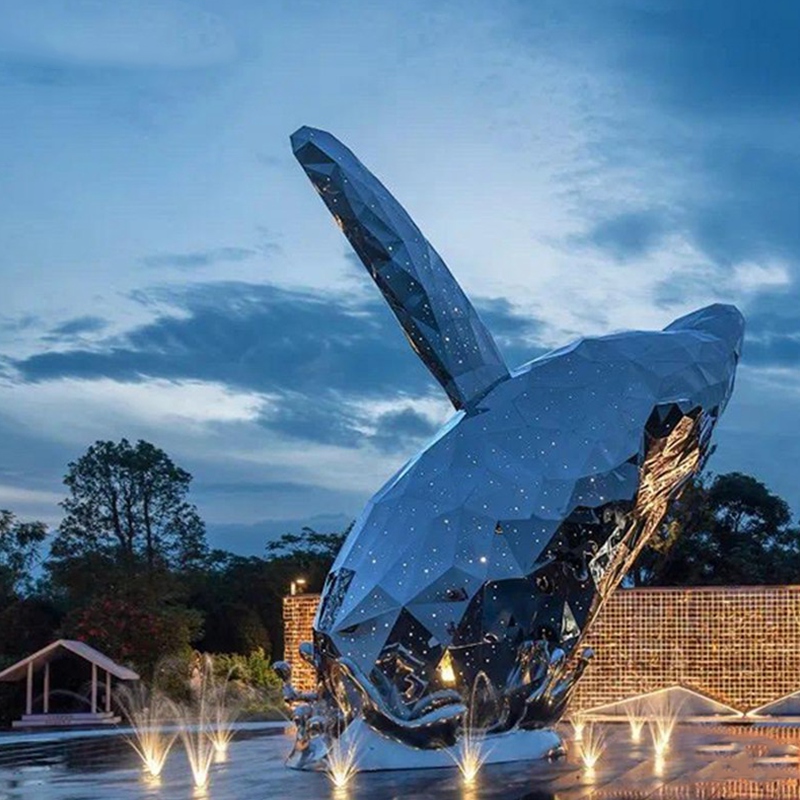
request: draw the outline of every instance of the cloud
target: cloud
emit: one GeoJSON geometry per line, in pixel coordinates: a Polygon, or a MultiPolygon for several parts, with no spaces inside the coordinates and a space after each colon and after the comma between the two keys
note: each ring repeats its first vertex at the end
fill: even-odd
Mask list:
{"type": "Polygon", "coordinates": [[[796,41],[800,25],[800,6],[791,2],[776,2],[760,7],[714,0],[701,4],[658,0],[643,7],[621,2],[597,4],[590,13],[592,31],[582,28],[588,55],[624,97],[624,103],[613,107],[612,123],[596,146],[609,158],[627,166],[622,185],[630,193],[632,177],[646,183],[652,195],[664,196],[668,212],[664,217],[671,230],[682,231],[702,250],[719,263],[780,258],[797,262],[800,255],[800,196],[795,189],[800,181],[800,142],[795,129],[800,107],[800,63],[796,57],[796,41]]]}
{"type": "Polygon", "coordinates": [[[100,0],[84,0],[80,3],[67,3],[62,0],[38,0],[35,4],[22,0],[7,0],[3,5],[4,24],[0,30],[0,57],[11,62],[29,62],[85,68],[159,68],[182,69],[208,67],[229,62],[237,56],[237,44],[221,18],[177,0],[116,0],[113,4],[100,0]]]}
{"type": "Polygon", "coordinates": [[[103,437],[103,431],[133,424],[153,430],[165,426],[176,426],[191,430],[215,423],[231,423],[252,421],[258,418],[269,399],[254,393],[237,392],[221,384],[194,380],[168,380],[155,378],[129,382],[105,378],[89,379],[62,377],[37,383],[11,382],[0,385],[0,406],[14,409],[15,417],[30,428],[37,429],[58,441],[79,442],[103,437]]]}
{"type": "Polygon", "coordinates": [[[606,250],[617,259],[626,260],[643,256],[659,244],[668,228],[667,217],[664,210],[656,209],[622,213],[598,222],[587,234],[576,238],[577,244],[588,244],[606,250]]]}
{"type": "Polygon", "coordinates": [[[22,506],[45,503],[56,505],[63,497],[55,492],[37,490],[33,489],[0,483],[0,508],[7,509],[18,508],[22,506]]]}
{"type": "Polygon", "coordinates": [[[401,409],[383,413],[375,421],[375,432],[371,438],[372,443],[380,449],[392,452],[407,448],[409,443],[431,438],[438,428],[429,418],[419,413],[412,406],[401,409]]]}
{"type": "MultiPolygon", "coordinates": [[[[304,515],[300,517],[292,518],[262,520],[251,524],[207,524],[207,535],[210,546],[235,552],[244,555],[264,555],[265,544],[269,541],[277,539],[285,533],[299,533],[305,526],[322,533],[344,531],[352,521],[353,517],[343,514],[317,514],[312,516],[304,515]]],[[[308,487],[303,487],[302,492],[307,499],[309,493],[308,487]]],[[[341,500],[327,497],[329,503],[341,500]]],[[[231,496],[235,498],[235,486],[231,490],[231,496]]]]}
{"type": "MultiPolygon", "coordinates": [[[[363,300],[287,290],[267,285],[217,283],[197,285],[185,290],[155,290],[141,295],[142,302],[169,304],[172,312],[162,311],[155,321],[85,347],[47,352],[14,362],[23,383],[15,390],[88,402],[115,407],[115,415],[133,414],[152,423],[171,416],[193,422],[253,421],[283,437],[345,448],[373,447],[383,452],[410,452],[431,435],[452,411],[443,393],[410,349],[391,314],[380,299],[363,300]]],[[[542,350],[527,340],[534,337],[538,327],[517,314],[506,300],[484,300],[478,304],[486,321],[516,364],[542,350]]],[[[75,320],[68,330],[86,327],[75,320]]]]}
{"type": "Polygon", "coordinates": [[[185,253],[163,253],[151,255],[143,258],[142,262],[145,266],[153,268],[173,267],[180,269],[191,269],[211,266],[218,263],[244,261],[257,254],[254,250],[238,247],[222,247],[214,249],[185,253]]]}
{"type": "MultiPolygon", "coordinates": [[[[363,394],[366,398],[394,395],[400,386],[410,395],[420,396],[438,391],[437,385],[409,348],[391,313],[380,299],[360,300],[262,285],[235,283],[199,284],[184,290],[155,290],[139,295],[143,302],[171,306],[172,313],[161,313],[154,321],[88,349],[76,348],[61,352],[41,353],[15,363],[24,380],[39,381],[63,377],[88,379],[103,377],[132,382],[143,377],[216,381],[235,387],[262,392],[291,391],[311,397],[363,394]]],[[[542,349],[524,344],[536,331],[536,325],[518,316],[506,301],[486,302],[484,314],[490,327],[497,327],[500,341],[506,340],[529,355],[542,349]]]]}
{"type": "Polygon", "coordinates": [[[16,317],[10,317],[6,316],[0,317],[0,331],[4,332],[15,333],[28,330],[41,324],[41,320],[36,316],[31,314],[26,314],[16,317]]]}
{"type": "Polygon", "coordinates": [[[108,324],[106,320],[100,317],[90,315],[86,315],[69,320],[54,327],[45,338],[48,341],[56,341],[78,337],[83,334],[96,333],[106,328],[108,324]]]}

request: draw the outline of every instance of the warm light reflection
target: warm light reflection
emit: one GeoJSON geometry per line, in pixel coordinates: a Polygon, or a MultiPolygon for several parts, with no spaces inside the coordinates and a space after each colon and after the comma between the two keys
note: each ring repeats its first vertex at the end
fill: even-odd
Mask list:
{"type": "Polygon", "coordinates": [[[178,710],[180,722],[180,735],[190,767],[196,789],[203,789],[208,783],[209,773],[214,757],[214,747],[203,721],[205,711],[201,697],[196,708],[179,705],[178,710]]]}
{"type": "Polygon", "coordinates": [[[641,742],[642,734],[646,720],[642,712],[638,703],[629,703],[625,708],[625,712],[630,730],[630,737],[632,742],[637,744],[641,742]]]}
{"type": "Polygon", "coordinates": [[[592,772],[606,748],[605,733],[597,724],[585,724],[582,737],[580,741],[580,753],[583,764],[587,772],[592,772]]]}
{"type": "Polygon", "coordinates": [[[671,701],[669,696],[661,695],[652,707],[651,717],[647,722],[655,753],[657,759],[665,757],[670,747],[670,741],[679,718],[680,706],[671,701]]]}
{"type": "Polygon", "coordinates": [[[445,650],[444,654],[438,666],[439,675],[442,682],[447,685],[454,685],[456,682],[456,676],[452,659],[452,657],[449,650],[445,650]]]}
{"type": "Polygon", "coordinates": [[[206,713],[203,722],[215,753],[219,761],[224,757],[234,736],[234,724],[239,714],[239,709],[231,701],[226,682],[226,684],[207,687],[208,696],[205,702],[206,713]]]}
{"type": "Polygon", "coordinates": [[[654,774],[658,777],[662,777],[664,773],[665,764],[665,760],[664,756],[657,753],[654,762],[654,774]]]}
{"type": "Polygon", "coordinates": [[[333,741],[326,756],[326,772],[333,785],[339,790],[344,790],[358,771],[357,756],[358,756],[358,748],[356,739],[349,739],[345,741],[340,737],[333,741]]]}
{"type": "Polygon", "coordinates": [[[570,717],[570,723],[573,729],[573,740],[576,742],[581,742],[582,740],[587,721],[585,717],[579,713],[576,713],[570,717]]]}
{"type": "Polygon", "coordinates": [[[170,751],[177,737],[177,731],[166,732],[163,727],[174,715],[174,708],[168,699],[155,690],[149,690],[142,682],[133,687],[121,686],[116,693],[117,703],[133,729],[133,736],[125,738],[139,756],[146,772],[152,778],[159,778],[170,751]]]}
{"type": "Polygon", "coordinates": [[[466,728],[455,749],[450,751],[462,775],[465,785],[472,785],[475,780],[489,753],[485,741],[484,735],[482,731],[466,728]]]}

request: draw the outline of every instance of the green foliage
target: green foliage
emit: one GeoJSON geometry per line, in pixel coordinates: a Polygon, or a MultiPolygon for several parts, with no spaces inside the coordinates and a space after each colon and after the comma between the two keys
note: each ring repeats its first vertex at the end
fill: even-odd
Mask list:
{"type": "Polygon", "coordinates": [[[134,447],[123,438],[120,442],[97,441],[75,462],[70,463],[64,481],[70,494],[62,503],[65,514],[52,548],[54,559],[67,559],[87,553],[113,557],[127,572],[136,572],[143,564],[148,572],[157,568],[186,569],[198,565],[206,554],[205,529],[195,507],[186,500],[192,476],[174,464],[164,451],[145,441],[139,441],[134,447]]]}
{"type": "Polygon", "coordinates": [[[269,651],[266,641],[262,643],[246,637],[245,624],[253,624],[252,633],[256,632],[255,621],[256,616],[266,631],[273,653],[281,653],[283,649],[282,609],[284,596],[289,593],[291,582],[299,577],[306,579],[306,591],[319,593],[327,574],[350,528],[341,533],[320,533],[306,527],[298,534],[284,534],[279,540],[266,544],[267,558],[243,557],[222,551],[214,551],[209,555],[204,572],[193,576],[190,604],[203,611],[207,618],[206,637],[197,644],[209,651],[224,650],[247,653],[254,642],[269,651]],[[253,616],[242,616],[244,608],[251,609],[253,616]],[[227,633],[221,632],[220,623],[227,625],[227,633]]]}
{"type": "Polygon", "coordinates": [[[700,477],[691,482],[671,510],[660,538],[642,555],[634,569],[635,582],[641,585],[749,585],[796,583],[800,572],[800,530],[791,526],[791,514],[787,503],[754,478],[740,473],[729,473],[710,480],[700,477]]]}
{"type": "Polygon", "coordinates": [[[243,602],[227,602],[223,597],[216,602],[208,603],[204,609],[205,615],[204,634],[200,643],[204,650],[211,652],[248,653],[259,648],[265,651],[267,655],[271,654],[271,641],[268,631],[257,610],[243,602]]]}
{"type": "Polygon", "coordinates": [[[47,529],[43,522],[20,522],[11,511],[0,509],[0,602],[12,600],[18,593],[30,591],[32,582],[31,571],[39,559],[39,550],[47,535],[47,529]]]}
{"type": "Polygon", "coordinates": [[[146,677],[151,677],[157,664],[165,655],[179,653],[189,648],[190,643],[198,637],[202,626],[202,616],[195,610],[180,606],[161,606],[115,596],[95,598],[93,604],[70,611],[62,625],[65,635],[88,643],[122,663],[130,663],[146,677]]]}
{"type": "Polygon", "coordinates": [[[44,598],[30,597],[15,600],[5,606],[0,606],[0,662],[5,661],[12,663],[40,649],[50,643],[54,637],[54,632],[60,625],[60,614],[53,604],[44,598]]]}
{"type": "Polygon", "coordinates": [[[303,527],[300,534],[286,533],[276,540],[267,543],[265,550],[273,559],[278,558],[292,559],[298,562],[314,563],[317,558],[329,563],[334,560],[353,524],[352,522],[345,531],[340,533],[320,533],[308,527],[303,527]]]}
{"type": "Polygon", "coordinates": [[[229,680],[231,684],[238,692],[244,711],[252,714],[260,713],[285,715],[286,711],[282,696],[282,685],[280,680],[272,669],[270,661],[263,649],[258,648],[248,654],[215,654],[211,656],[215,676],[222,680],[229,680]]]}

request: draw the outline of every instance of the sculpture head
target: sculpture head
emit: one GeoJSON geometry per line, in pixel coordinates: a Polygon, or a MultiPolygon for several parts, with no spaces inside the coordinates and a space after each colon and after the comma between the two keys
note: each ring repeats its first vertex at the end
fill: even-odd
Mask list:
{"type": "Polygon", "coordinates": [[[456,412],[429,444],[376,493],[357,520],[327,578],[315,624],[314,657],[330,696],[359,695],[369,722],[412,744],[419,744],[419,726],[441,733],[461,712],[470,687],[482,673],[498,691],[497,728],[544,726],[558,718],[584,665],[577,652],[583,633],[661,522],[671,500],[702,465],[714,425],[730,397],[745,328],[741,314],[732,306],[713,305],[678,319],[662,331],[621,333],[582,339],[512,370],[507,367],[490,333],[438,254],[389,192],[340,142],[325,132],[302,128],[291,137],[296,157],[391,306],[413,348],[450,397],[456,412]]]}

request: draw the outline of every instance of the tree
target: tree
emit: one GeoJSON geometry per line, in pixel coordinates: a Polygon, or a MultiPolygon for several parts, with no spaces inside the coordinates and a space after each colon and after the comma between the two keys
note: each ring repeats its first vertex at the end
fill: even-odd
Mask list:
{"type": "Polygon", "coordinates": [[[145,604],[119,596],[97,598],[91,605],[73,610],[67,617],[63,625],[64,631],[69,637],[88,642],[122,663],[133,663],[146,677],[150,677],[159,661],[165,656],[187,651],[193,641],[199,637],[202,629],[202,615],[195,610],[177,605],[161,605],[145,604]]]}
{"type": "Polygon", "coordinates": [[[263,648],[278,654],[283,651],[283,597],[289,593],[291,582],[302,576],[307,582],[305,587],[308,592],[320,592],[326,576],[351,526],[344,532],[321,533],[305,527],[299,534],[289,533],[266,545],[267,558],[245,557],[217,550],[212,552],[206,562],[206,570],[192,576],[191,605],[206,614],[206,631],[201,646],[209,650],[225,650],[246,653],[253,643],[264,641],[263,648]],[[251,609],[255,615],[246,614],[244,609],[251,609]],[[256,623],[256,617],[260,620],[263,630],[256,623]]]}
{"type": "Polygon", "coordinates": [[[184,569],[198,564],[206,553],[205,529],[195,507],[186,500],[192,476],[175,464],[164,451],[141,439],[134,447],[124,438],[118,443],[97,440],[76,462],[70,463],[64,481],[70,494],[62,503],[65,515],[53,545],[53,554],[57,559],[87,553],[111,556],[129,573],[143,567],[148,574],[160,568],[184,569]]]}
{"type": "Polygon", "coordinates": [[[151,672],[158,657],[187,650],[202,633],[202,613],[186,607],[188,575],[202,567],[207,554],[204,525],[197,511],[187,499],[192,476],[176,465],[164,451],[143,440],[132,445],[124,438],[120,442],[97,441],[76,461],[69,464],[64,482],[70,492],[62,504],[65,514],[46,563],[48,582],[44,584],[63,616],[62,634],[82,639],[108,652],[114,658],[131,662],[146,674],[151,672]]]}
{"type": "Polygon", "coordinates": [[[689,485],[669,513],[662,535],[636,564],[635,572],[640,584],[659,585],[717,585],[736,584],[748,585],[796,583],[800,568],[800,531],[791,526],[791,514],[788,504],[753,477],[739,473],[729,473],[712,479],[697,478],[689,485]]]}
{"type": "Polygon", "coordinates": [[[47,526],[40,522],[21,522],[9,510],[0,510],[0,602],[10,602],[20,594],[30,591],[32,582],[31,570],[40,558],[40,547],[47,535],[47,526]]]}

